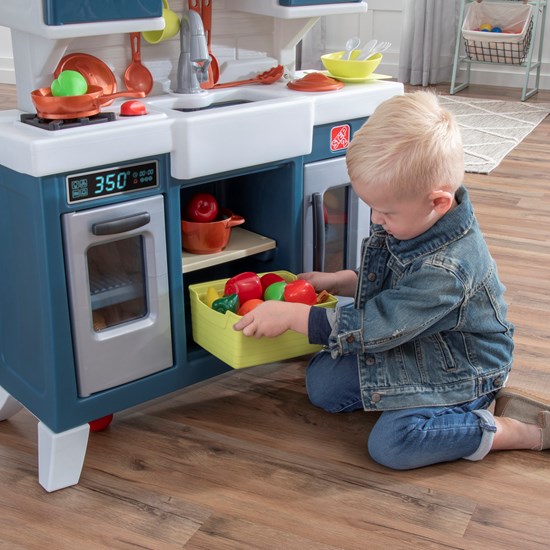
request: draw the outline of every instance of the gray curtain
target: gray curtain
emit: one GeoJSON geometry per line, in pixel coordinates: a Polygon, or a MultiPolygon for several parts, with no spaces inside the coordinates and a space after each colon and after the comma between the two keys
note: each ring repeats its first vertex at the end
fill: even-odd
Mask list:
{"type": "Polygon", "coordinates": [[[456,40],[460,0],[404,0],[402,39],[400,50],[398,80],[404,83],[426,86],[437,83],[450,81],[454,57],[454,51],[456,40]]]}

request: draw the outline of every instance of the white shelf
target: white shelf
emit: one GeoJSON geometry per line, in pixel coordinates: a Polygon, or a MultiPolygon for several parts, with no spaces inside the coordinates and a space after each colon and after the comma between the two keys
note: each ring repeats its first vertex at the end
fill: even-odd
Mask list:
{"type": "Polygon", "coordinates": [[[284,6],[280,5],[278,0],[226,0],[226,7],[231,10],[275,17],[281,19],[289,19],[308,18],[333,15],[363,13],[367,13],[367,4],[366,0],[359,2],[352,2],[303,6],[284,6]]]}
{"type": "Polygon", "coordinates": [[[226,248],[221,252],[210,254],[194,254],[182,251],[182,272],[187,273],[242,258],[276,248],[276,242],[268,238],[238,227],[231,229],[231,234],[229,242],[226,248]]]}
{"type": "Polygon", "coordinates": [[[107,35],[119,33],[139,32],[149,30],[160,30],[164,28],[164,21],[163,17],[151,18],[142,18],[127,20],[59,25],[48,25],[44,24],[43,5],[42,0],[0,0],[0,20],[2,25],[21,32],[39,36],[46,39],[55,40],[81,37],[86,36],[107,35]]]}

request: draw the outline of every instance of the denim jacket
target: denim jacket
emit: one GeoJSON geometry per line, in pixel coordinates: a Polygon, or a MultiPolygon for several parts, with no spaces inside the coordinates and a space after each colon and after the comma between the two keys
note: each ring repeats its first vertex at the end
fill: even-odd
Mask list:
{"type": "MultiPolygon", "coordinates": [[[[333,358],[349,354],[357,354],[361,392],[365,410],[383,410],[430,406],[444,406],[468,401],[502,387],[511,368],[513,351],[513,325],[506,320],[507,306],[502,295],[505,289],[498,278],[497,269],[478,226],[466,189],[462,187],[457,193],[458,205],[424,233],[413,239],[400,241],[387,234],[381,226],[373,225],[371,236],[362,243],[362,258],[354,307],[342,307],[337,310],[327,348],[333,358]]],[[[317,310],[310,320],[310,328],[315,317],[328,314],[323,308],[311,308],[317,310]]],[[[310,330],[310,340],[315,341],[321,334],[312,335],[310,330]]]]}

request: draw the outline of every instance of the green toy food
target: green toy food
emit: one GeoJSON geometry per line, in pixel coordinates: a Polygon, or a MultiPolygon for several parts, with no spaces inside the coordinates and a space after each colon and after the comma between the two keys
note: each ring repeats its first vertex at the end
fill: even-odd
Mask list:
{"type": "Polygon", "coordinates": [[[88,86],[87,81],[81,73],[71,70],[64,70],[59,75],[57,79],[52,82],[51,87],[52,96],[75,96],[87,94],[88,86]]]}
{"type": "Polygon", "coordinates": [[[218,312],[223,314],[227,311],[232,311],[230,312],[236,313],[239,307],[239,298],[236,293],[230,295],[224,296],[215,300],[212,304],[212,309],[218,312]]]}

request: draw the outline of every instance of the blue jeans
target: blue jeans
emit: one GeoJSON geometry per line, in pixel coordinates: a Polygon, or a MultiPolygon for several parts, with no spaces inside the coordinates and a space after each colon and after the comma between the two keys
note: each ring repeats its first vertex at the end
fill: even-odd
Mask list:
{"type": "MultiPolygon", "coordinates": [[[[496,391],[466,403],[455,405],[384,411],[376,422],[368,439],[368,451],[373,460],[387,467],[399,470],[413,469],[433,464],[461,459],[480,460],[490,451],[496,428],[493,415],[487,409],[492,402],[496,391]]],[[[313,404],[330,412],[344,412],[363,410],[356,356],[350,355],[335,360],[327,353],[321,352],[312,358],[306,370],[306,385],[309,397],[313,404]]]]}

